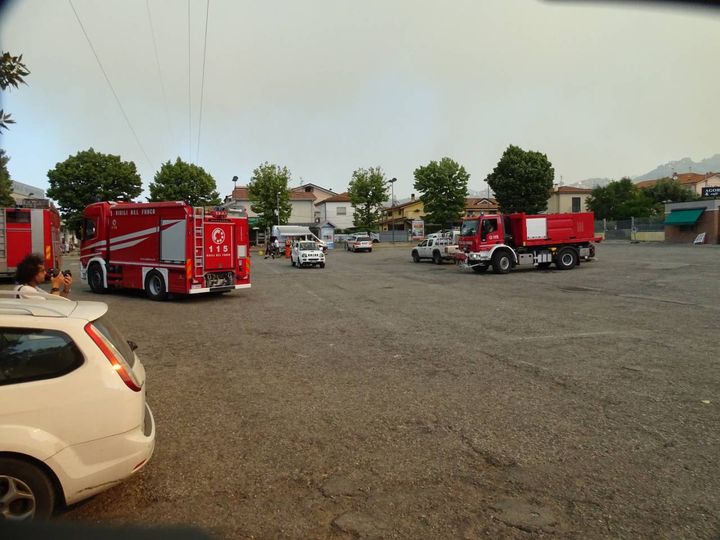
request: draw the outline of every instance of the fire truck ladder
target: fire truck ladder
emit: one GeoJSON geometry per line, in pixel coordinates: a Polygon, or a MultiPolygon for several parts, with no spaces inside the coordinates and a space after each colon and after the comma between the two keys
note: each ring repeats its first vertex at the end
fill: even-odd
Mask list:
{"type": "Polygon", "coordinates": [[[204,239],[204,207],[193,207],[193,214],[194,240],[194,276],[197,278],[201,278],[204,273],[204,260],[205,246],[204,239]]]}

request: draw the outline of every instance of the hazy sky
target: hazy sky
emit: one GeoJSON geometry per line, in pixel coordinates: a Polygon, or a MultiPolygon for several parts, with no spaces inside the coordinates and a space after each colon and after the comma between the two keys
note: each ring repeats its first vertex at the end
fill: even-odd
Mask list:
{"type": "Polygon", "coordinates": [[[546,153],[565,184],[588,178],[643,174],[663,162],[688,156],[697,160],[720,152],[720,69],[720,10],[582,2],[546,2],[535,0],[210,0],[201,126],[200,116],[206,0],[98,0],[72,0],[141,145],[137,143],[97,63],[68,0],[20,0],[5,6],[0,23],[0,47],[23,56],[30,71],[28,86],[4,93],[2,106],[18,121],[2,138],[13,179],[47,189],[47,171],[72,154],[89,147],[136,162],[146,189],[160,163],[179,156],[203,166],[215,179],[222,196],[230,193],[234,174],[245,184],[258,164],[265,161],[288,166],[295,186],[302,180],[344,192],[355,168],[380,165],[390,177],[397,176],[396,197],[410,195],[415,167],[448,155],[463,164],[471,175],[470,188],[479,190],[509,143],[546,153]],[[159,71],[149,21],[154,26],[159,71]]]}

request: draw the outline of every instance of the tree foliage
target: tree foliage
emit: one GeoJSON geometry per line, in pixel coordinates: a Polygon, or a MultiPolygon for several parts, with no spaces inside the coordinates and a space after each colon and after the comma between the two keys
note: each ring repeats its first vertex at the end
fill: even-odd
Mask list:
{"type": "Polygon", "coordinates": [[[150,196],[149,201],[183,201],[192,206],[212,206],[221,204],[214,178],[201,167],[185,162],[178,157],[174,164],[169,161],[161,165],[160,169],[155,174],[153,183],[149,185],[150,196]]]}
{"type": "Polygon", "coordinates": [[[487,178],[487,182],[494,193],[502,212],[506,213],[519,212],[534,214],[547,210],[547,203],[553,187],[554,170],[546,155],[536,151],[526,151],[519,147],[510,144],[491,174],[487,178]]]}
{"type": "Polygon", "coordinates": [[[7,164],[10,158],[6,154],[5,149],[0,149],[0,207],[5,206],[13,206],[15,203],[12,197],[12,183],[8,169],[7,164]]]}
{"type": "Polygon", "coordinates": [[[120,160],[120,156],[100,153],[92,149],[81,151],[55,166],[48,174],[50,187],[47,191],[48,196],[56,201],[68,227],[72,230],[78,230],[82,219],[82,210],[90,203],[105,200],[130,200],[140,195],[142,182],[134,163],[120,160]]]}
{"type": "Polygon", "coordinates": [[[348,189],[348,193],[351,203],[354,208],[354,217],[353,222],[355,226],[367,231],[373,231],[377,229],[379,220],[383,212],[382,203],[388,199],[388,187],[384,173],[380,167],[371,167],[367,169],[360,168],[354,171],[348,189]]]}
{"type": "Polygon", "coordinates": [[[633,217],[647,217],[653,213],[653,200],[634,184],[631,179],[626,177],[618,181],[614,181],[603,187],[594,188],[586,203],[589,210],[593,211],[596,219],[624,220],[633,217]]]}
{"type": "Polygon", "coordinates": [[[421,194],[420,199],[423,203],[426,214],[425,221],[429,223],[439,224],[446,228],[457,222],[464,213],[468,181],[470,176],[463,167],[450,158],[446,157],[439,161],[431,161],[428,165],[417,168],[414,172],[414,186],[421,194]]]}
{"type": "Polygon", "coordinates": [[[646,188],[642,188],[643,193],[653,202],[657,210],[661,211],[665,202],[686,202],[700,199],[700,196],[690,189],[684,186],[678,181],[671,178],[664,178],[659,180],[654,184],[646,188]]]}
{"type": "Polygon", "coordinates": [[[286,224],[289,220],[292,209],[289,198],[288,184],[292,175],[287,167],[264,162],[255,169],[248,187],[248,193],[252,211],[258,215],[260,224],[262,229],[269,230],[278,222],[278,213],[280,224],[286,224]]]}
{"type": "MultiPolygon", "coordinates": [[[[0,56],[0,90],[5,90],[10,87],[17,88],[21,84],[26,84],[24,78],[31,73],[22,61],[22,55],[18,56],[14,56],[4,50],[0,56]]],[[[5,112],[0,108],[0,130],[9,128],[8,124],[15,123],[10,114],[5,112]]]]}

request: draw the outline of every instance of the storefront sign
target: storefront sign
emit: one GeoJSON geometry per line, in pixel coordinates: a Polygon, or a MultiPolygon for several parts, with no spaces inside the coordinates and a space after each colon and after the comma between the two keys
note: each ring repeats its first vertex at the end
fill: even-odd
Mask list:
{"type": "Polygon", "coordinates": [[[702,196],[705,197],[720,197],[720,186],[713,186],[711,187],[703,187],[702,190],[702,196]]]}

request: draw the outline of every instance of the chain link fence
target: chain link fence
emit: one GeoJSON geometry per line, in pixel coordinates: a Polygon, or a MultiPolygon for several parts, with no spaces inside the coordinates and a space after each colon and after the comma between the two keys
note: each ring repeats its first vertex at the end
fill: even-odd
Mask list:
{"type": "Polygon", "coordinates": [[[595,233],[604,233],[606,239],[629,240],[640,240],[644,237],[642,234],[638,235],[637,233],[663,233],[665,216],[663,215],[639,218],[632,218],[624,220],[595,220],[595,233]]]}

